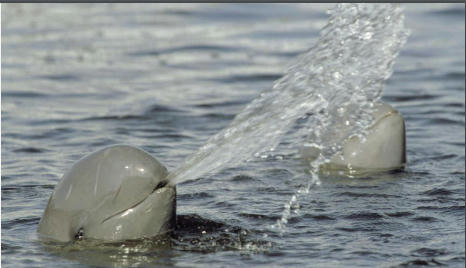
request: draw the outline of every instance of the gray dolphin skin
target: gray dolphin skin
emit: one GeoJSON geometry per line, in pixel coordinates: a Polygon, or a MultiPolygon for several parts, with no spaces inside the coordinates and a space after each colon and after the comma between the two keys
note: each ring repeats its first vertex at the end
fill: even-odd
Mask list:
{"type": "MultiPolygon", "coordinates": [[[[332,158],[330,162],[321,166],[320,170],[324,172],[352,175],[365,174],[382,171],[387,171],[404,168],[406,161],[406,149],[405,126],[403,117],[391,105],[384,103],[376,103],[373,111],[374,123],[368,128],[368,132],[365,142],[362,142],[357,136],[353,136],[344,143],[343,150],[335,154],[332,158]]],[[[302,156],[308,161],[312,161],[317,158],[320,149],[313,147],[309,147],[302,150],[302,156]]]]}
{"type": "Polygon", "coordinates": [[[152,156],[140,149],[125,145],[116,145],[102,149],[83,158],[73,165],[56,186],[50,198],[39,224],[38,230],[40,239],[67,242],[84,238],[88,238],[109,241],[114,241],[152,237],[170,231],[175,226],[176,202],[176,189],[164,180],[168,173],[166,168],[152,156]]]}

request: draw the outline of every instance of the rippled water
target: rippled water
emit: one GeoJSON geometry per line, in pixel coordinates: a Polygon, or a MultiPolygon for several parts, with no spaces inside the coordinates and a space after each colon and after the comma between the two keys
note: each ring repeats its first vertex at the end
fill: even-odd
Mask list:
{"type": "MultiPolygon", "coordinates": [[[[159,240],[129,241],[124,244],[88,245],[72,244],[60,249],[38,242],[36,231],[40,217],[54,186],[68,167],[80,157],[101,147],[117,143],[126,143],[141,147],[173,169],[233,119],[249,102],[284,74],[288,65],[316,42],[329,16],[324,12],[334,5],[285,4],[117,5],[113,4],[39,5],[8,5],[2,5],[2,264],[13,267],[47,266],[52,267],[91,265],[114,266],[206,266],[285,265],[318,267],[447,265],[453,267],[464,267],[465,138],[464,123],[465,62],[464,5],[447,4],[405,5],[406,25],[412,32],[395,65],[392,77],[387,81],[382,98],[400,111],[406,120],[408,165],[406,171],[360,179],[326,177],[306,195],[300,195],[283,233],[272,228],[282,215],[284,206],[295,192],[308,181],[307,167],[292,149],[274,157],[260,158],[178,185],[178,227],[174,234],[159,240]]],[[[282,146],[294,149],[292,135],[283,137],[282,146]]]]}

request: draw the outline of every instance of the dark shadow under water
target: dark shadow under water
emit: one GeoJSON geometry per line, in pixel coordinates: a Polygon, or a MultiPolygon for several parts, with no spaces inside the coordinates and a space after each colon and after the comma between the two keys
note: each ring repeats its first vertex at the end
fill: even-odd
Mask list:
{"type": "Polygon", "coordinates": [[[259,231],[251,231],[240,227],[206,219],[194,214],[176,216],[176,227],[174,231],[157,237],[115,242],[108,242],[86,239],[63,243],[44,241],[39,242],[44,249],[53,255],[87,265],[103,267],[154,266],[174,266],[178,262],[171,260],[183,252],[193,252],[206,254],[221,251],[244,251],[248,254],[253,253],[267,252],[272,246],[272,242],[265,240],[259,231]]]}

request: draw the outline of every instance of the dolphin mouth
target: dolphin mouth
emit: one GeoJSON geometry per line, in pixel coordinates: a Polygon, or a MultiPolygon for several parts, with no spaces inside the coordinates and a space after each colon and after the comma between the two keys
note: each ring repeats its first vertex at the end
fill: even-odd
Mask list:
{"type": "Polygon", "coordinates": [[[153,190],[151,193],[151,194],[156,191],[167,186],[169,184],[168,180],[165,179],[165,180],[160,181],[157,185],[153,190]]]}
{"type": "Polygon", "coordinates": [[[170,185],[168,180],[163,180],[157,184],[151,192],[151,193],[146,196],[146,197],[133,205],[127,208],[120,210],[117,212],[107,217],[101,221],[101,225],[102,224],[111,219],[131,209],[133,209],[140,205],[142,203],[153,194],[162,189],[166,187],[174,188],[170,185]]]}

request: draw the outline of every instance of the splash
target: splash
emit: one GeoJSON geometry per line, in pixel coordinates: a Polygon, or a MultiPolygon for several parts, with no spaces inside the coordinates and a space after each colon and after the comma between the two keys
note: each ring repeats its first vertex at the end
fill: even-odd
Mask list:
{"type": "Polygon", "coordinates": [[[384,83],[391,75],[394,62],[409,33],[404,27],[404,16],[402,10],[398,5],[386,4],[339,4],[328,12],[330,16],[328,23],[321,31],[320,37],[314,46],[296,60],[281,79],[277,80],[271,89],[263,92],[240,112],[229,126],[210,138],[204,146],[187,158],[183,164],[168,176],[172,184],[197,178],[211,172],[236,165],[253,157],[267,155],[279,145],[281,139],[295,124],[298,119],[306,117],[307,122],[293,132],[297,146],[310,145],[320,148],[321,154],[312,164],[311,180],[303,193],[319,181],[316,171],[319,165],[329,160],[331,156],[340,150],[345,140],[353,135],[358,135],[364,138],[366,127],[370,125],[373,119],[371,115],[374,102],[380,98],[384,83]]]}

